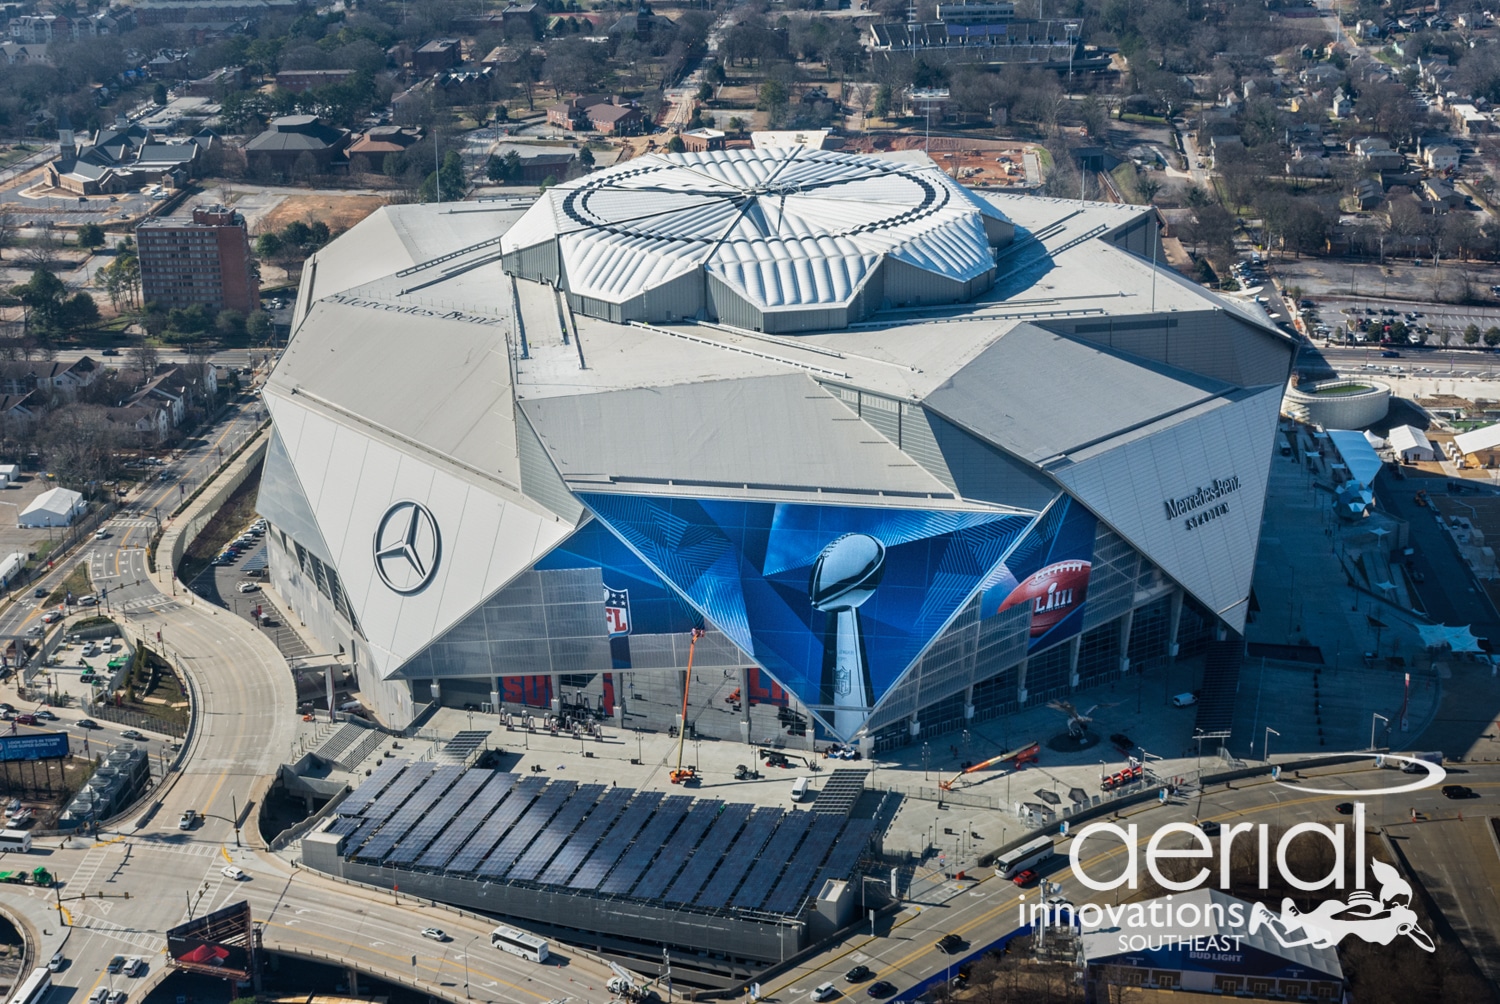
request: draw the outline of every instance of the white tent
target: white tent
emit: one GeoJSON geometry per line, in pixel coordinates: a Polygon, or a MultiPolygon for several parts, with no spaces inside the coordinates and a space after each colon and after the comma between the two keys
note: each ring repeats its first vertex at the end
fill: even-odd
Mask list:
{"type": "Polygon", "coordinates": [[[1417,624],[1416,627],[1426,648],[1433,649],[1446,645],[1455,653],[1480,651],[1479,640],[1473,636],[1469,625],[1459,626],[1417,624]]]}
{"type": "Polygon", "coordinates": [[[75,517],[85,512],[87,507],[80,493],[69,489],[54,488],[38,496],[19,516],[18,527],[57,527],[70,525],[75,517]]]}
{"type": "Polygon", "coordinates": [[[1397,457],[1404,462],[1433,461],[1436,457],[1436,451],[1422,430],[1408,425],[1402,425],[1391,429],[1388,437],[1389,445],[1397,457]]]}
{"type": "Polygon", "coordinates": [[[1328,430],[1328,435],[1336,447],[1342,459],[1347,466],[1354,481],[1364,486],[1369,486],[1384,465],[1362,431],[1328,430]]]}

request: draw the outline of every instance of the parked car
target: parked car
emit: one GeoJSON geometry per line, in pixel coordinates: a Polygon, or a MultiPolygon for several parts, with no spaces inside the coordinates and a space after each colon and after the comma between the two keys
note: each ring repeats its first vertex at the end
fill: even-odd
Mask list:
{"type": "Polygon", "coordinates": [[[114,955],[107,964],[107,972],[111,974],[119,973],[123,968],[126,962],[126,957],[119,955],[114,955]]]}
{"type": "Polygon", "coordinates": [[[1171,698],[1171,702],[1174,707],[1185,707],[1193,705],[1197,703],[1197,696],[1192,693],[1188,692],[1176,695],[1171,698]]]}
{"type": "Polygon", "coordinates": [[[1340,802],[1335,807],[1335,811],[1339,814],[1349,815],[1353,813],[1354,809],[1354,804],[1351,802],[1340,802]]]}
{"type": "Polygon", "coordinates": [[[106,1004],[126,1004],[128,997],[126,991],[119,989],[111,990],[106,999],[106,1004]]]}
{"type": "Polygon", "coordinates": [[[37,721],[36,717],[32,714],[20,714],[16,715],[14,722],[18,725],[35,726],[37,721]]]}
{"type": "Polygon", "coordinates": [[[242,594],[255,592],[260,590],[260,584],[250,581],[243,581],[238,584],[237,591],[242,594]]]}
{"type": "Polygon", "coordinates": [[[78,599],[78,604],[85,607],[98,605],[99,599],[95,594],[86,594],[78,599]]]}
{"type": "Polygon", "coordinates": [[[130,957],[124,965],[123,970],[124,975],[132,977],[136,976],[142,972],[145,968],[143,960],[138,957],[130,957]]]}

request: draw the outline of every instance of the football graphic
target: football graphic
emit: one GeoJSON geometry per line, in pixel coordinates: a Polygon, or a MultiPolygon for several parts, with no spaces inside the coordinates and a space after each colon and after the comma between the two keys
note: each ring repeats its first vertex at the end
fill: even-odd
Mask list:
{"type": "Polygon", "coordinates": [[[1073,611],[1080,608],[1086,598],[1091,566],[1091,562],[1080,560],[1068,560],[1054,563],[1039,570],[1018,584],[1001,605],[999,612],[1024,603],[1029,604],[1032,612],[1030,635],[1034,638],[1046,633],[1073,611]]]}

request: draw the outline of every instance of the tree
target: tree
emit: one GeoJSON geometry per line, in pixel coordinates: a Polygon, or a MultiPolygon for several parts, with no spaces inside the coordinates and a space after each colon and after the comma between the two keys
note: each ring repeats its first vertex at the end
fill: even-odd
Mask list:
{"type": "Polygon", "coordinates": [[[1138,175],[1136,187],[1148,205],[1154,204],[1155,199],[1162,189],[1162,184],[1149,174],[1142,174],[1138,175]]]}
{"type": "Polygon", "coordinates": [[[246,332],[246,318],[241,312],[231,309],[226,309],[219,312],[214,323],[215,331],[223,338],[235,340],[243,338],[246,332]]]}
{"type": "Polygon", "coordinates": [[[251,340],[258,343],[268,341],[273,331],[273,326],[269,314],[264,311],[256,310],[247,316],[245,323],[246,334],[251,340]]]}
{"type": "Polygon", "coordinates": [[[466,186],[465,173],[460,155],[455,151],[450,150],[443,158],[439,170],[428,175],[421,187],[419,197],[421,201],[430,202],[462,199],[466,186]]]}
{"type": "Polygon", "coordinates": [[[93,223],[85,223],[77,229],[77,242],[80,247],[89,248],[102,247],[105,243],[105,234],[101,227],[93,223]]]}
{"type": "Polygon", "coordinates": [[[148,379],[155,373],[160,360],[159,352],[156,347],[144,340],[140,344],[132,347],[129,352],[129,358],[133,367],[138,370],[148,379]]]}
{"type": "Polygon", "coordinates": [[[700,86],[697,92],[696,99],[703,102],[707,102],[712,99],[714,91],[712,85],[705,81],[700,86]]]}
{"type": "Polygon", "coordinates": [[[4,248],[11,246],[15,243],[18,226],[16,218],[12,213],[0,213],[0,257],[3,257],[4,248]]]}
{"type": "Polygon", "coordinates": [[[685,151],[685,145],[680,135],[674,133],[665,145],[666,151],[670,153],[681,153],[685,151]]]}
{"type": "Polygon", "coordinates": [[[580,151],[578,159],[579,165],[585,172],[590,171],[595,167],[595,158],[591,150],[585,146],[580,151]]]}
{"type": "Polygon", "coordinates": [[[76,331],[94,326],[99,322],[100,316],[96,302],[89,294],[81,291],[67,298],[60,306],[60,322],[62,327],[69,331],[76,331]]]}
{"type": "Polygon", "coordinates": [[[66,294],[66,287],[60,279],[49,271],[42,269],[36,269],[27,283],[13,287],[10,293],[19,298],[27,309],[26,322],[29,329],[41,332],[48,332],[58,327],[62,319],[63,301],[66,294]]]}
{"type": "Polygon", "coordinates": [[[160,82],[155,84],[153,91],[153,100],[156,105],[161,106],[165,106],[168,101],[168,94],[167,89],[164,83],[160,82]]]}
{"type": "Polygon", "coordinates": [[[1500,345],[1500,326],[1492,326],[1483,332],[1483,340],[1486,346],[1493,348],[1500,345]]]}
{"type": "MultiPolygon", "coordinates": [[[[486,165],[486,176],[492,182],[499,184],[508,184],[521,180],[521,159],[517,150],[510,150],[502,157],[491,154],[486,165]]],[[[592,167],[592,155],[588,162],[592,167]]],[[[584,153],[589,153],[585,147],[584,153]]]]}
{"type": "Polygon", "coordinates": [[[264,259],[274,259],[284,253],[285,247],[281,237],[276,232],[266,232],[257,237],[255,244],[255,252],[257,257],[264,259]]]}
{"type": "Polygon", "coordinates": [[[875,118],[886,118],[890,113],[893,97],[893,88],[888,84],[881,84],[876,88],[873,99],[871,111],[875,118]]]}
{"type": "Polygon", "coordinates": [[[1463,339],[1466,345],[1476,345],[1480,341],[1481,335],[1481,331],[1476,324],[1470,323],[1463,329],[1463,339]]]}

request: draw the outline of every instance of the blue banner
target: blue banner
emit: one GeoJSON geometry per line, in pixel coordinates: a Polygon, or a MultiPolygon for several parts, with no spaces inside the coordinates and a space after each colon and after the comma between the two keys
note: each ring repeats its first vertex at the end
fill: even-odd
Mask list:
{"type": "Polygon", "coordinates": [[[69,737],[67,733],[31,733],[6,736],[0,736],[0,762],[21,761],[32,761],[46,759],[65,758],[70,754],[69,737]]]}

